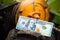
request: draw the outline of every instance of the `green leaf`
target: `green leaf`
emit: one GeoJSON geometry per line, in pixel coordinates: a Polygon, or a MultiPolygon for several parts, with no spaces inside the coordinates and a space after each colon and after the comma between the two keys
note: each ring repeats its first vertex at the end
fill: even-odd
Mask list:
{"type": "Polygon", "coordinates": [[[55,23],[60,24],[60,16],[55,16],[52,21],[55,23]]]}

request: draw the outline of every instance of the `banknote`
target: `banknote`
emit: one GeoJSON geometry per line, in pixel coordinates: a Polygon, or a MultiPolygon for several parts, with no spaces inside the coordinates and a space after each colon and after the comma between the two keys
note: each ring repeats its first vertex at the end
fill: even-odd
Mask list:
{"type": "Polygon", "coordinates": [[[27,30],[35,32],[41,34],[42,36],[46,36],[51,37],[52,31],[54,24],[54,23],[41,20],[37,19],[30,18],[28,17],[20,16],[16,26],[17,31],[18,30],[25,30],[23,31],[27,30]]]}

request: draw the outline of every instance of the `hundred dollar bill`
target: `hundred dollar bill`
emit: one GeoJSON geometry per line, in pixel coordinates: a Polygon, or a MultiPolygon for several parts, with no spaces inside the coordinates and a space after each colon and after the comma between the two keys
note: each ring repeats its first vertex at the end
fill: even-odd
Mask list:
{"type": "Polygon", "coordinates": [[[43,36],[46,36],[51,37],[52,31],[54,24],[54,23],[41,20],[37,19],[30,18],[28,17],[20,16],[17,24],[16,27],[17,30],[21,30],[26,31],[27,30],[38,33],[43,36]]]}

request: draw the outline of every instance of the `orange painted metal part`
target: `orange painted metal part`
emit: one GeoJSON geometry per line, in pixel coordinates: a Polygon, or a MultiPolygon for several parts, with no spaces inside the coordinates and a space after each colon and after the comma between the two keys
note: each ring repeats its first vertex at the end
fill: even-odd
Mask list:
{"type": "Polygon", "coordinates": [[[49,19],[49,9],[46,1],[44,0],[23,0],[20,4],[17,10],[15,19],[16,23],[20,15],[21,16],[32,16],[32,14],[37,13],[41,14],[40,15],[39,19],[40,18],[42,20],[48,21],[49,19]]]}

